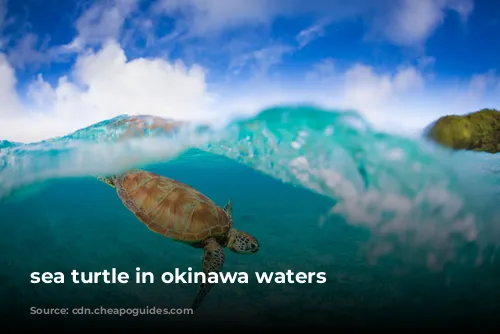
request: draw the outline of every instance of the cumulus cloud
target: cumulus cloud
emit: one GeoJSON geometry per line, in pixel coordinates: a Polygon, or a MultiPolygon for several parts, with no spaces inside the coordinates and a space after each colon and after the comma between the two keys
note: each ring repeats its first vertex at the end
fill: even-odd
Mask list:
{"type": "Polygon", "coordinates": [[[212,91],[207,83],[204,69],[198,66],[187,67],[180,61],[174,62],[159,58],[147,59],[143,58],[127,59],[123,50],[116,42],[108,41],[99,51],[81,54],[68,77],[63,75],[53,87],[41,75],[29,87],[26,97],[21,102],[15,90],[16,81],[14,72],[4,55],[0,56],[0,132],[3,139],[27,142],[36,141],[66,134],[99,121],[123,114],[149,114],[167,118],[186,120],[213,120],[222,121],[228,117],[240,115],[250,115],[275,104],[312,103],[327,108],[359,110],[373,125],[401,131],[417,131],[445,113],[460,114],[481,108],[490,103],[500,103],[470,92],[499,86],[493,71],[475,76],[463,84],[448,91],[429,86],[423,71],[413,66],[404,66],[391,71],[381,72],[365,64],[355,64],[344,70],[334,69],[334,59],[328,59],[317,65],[315,70],[326,76],[310,77],[308,81],[285,81],[267,78],[256,83],[251,81],[225,84],[215,83],[218,90],[212,91]]]}
{"type": "MultiPolygon", "coordinates": [[[[256,84],[245,84],[233,85],[221,93],[225,98],[223,102],[225,110],[235,113],[250,115],[267,106],[282,104],[309,103],[328,109],[343,110],[357,110],[373,125],[380,129],[405,135],[419,132],[438,117],[448,114],[462,114],[500,104],[499,94],[470,94],[477,87],[483,87],[485,75],[477,75],[454,86],[437,86],[432,76],[428,77],[425,67],[404,65],[391,70],[381,71],[366,64],[354,64],[344,69],[335,69],[335,59],[326,59],[314,65],[310,71],[304,74],[306,80],[288,81],[267,79],[256,84]]],[[[493,89],[495,83],[489,76],[487,88],[493,89]]]]}
{"type": "Polygon", "coordinates": [[[61,77],[56,86],[52,87],[40,76],[28,89],[27,99],[21,107],[15,91],[15,80],[14,73],[4,57],[0,58],[0,96],[3,106],[0,112],[0,131],[3,139],[22,141],[34,141],[65,134],[96,122],[123,114],[150,114],[168,118],[192,120],[202,118],[210,114],[207,109],[213,98],[207,91],[204,70],[196,65],[188,69],[182,62],[171,62],[161,59],[141,59],[127,60],[124,52],[116,42],[108,42],[99,52],[85,54],[79,57],[71,74],[72,80],[67,76],[61,77]]]}
{"type": "Polygon", "coordinates": [[[329,105],[358,110],[373,124],[391,132],[398,131],[405,133],[419,131],[437,118],[448,114],[464,114],[487,107],[494,107],[500,105],[500,80],[492,70],[482,74],[477,74],[454,85],[448,85],[436,84],[432,76],[427,76],[424,70],[411,66],[403,66],[391,71],[380,72],[370,66],[363,64],[356,64],[340,75],[331,87],[339,89],[340,93],[330,93],[336,96],[336,101],[328,100],[329,105]]]}
{"type": "MultiPolygon", "coordinates": [[[[412,116],[412,111],[409,110],[413,102],[425,88],[425,80],[421,72],[411,66],[401,67],[393,72],[377,73],[372,67],[362,64],[356,64],[347,70],[342,79],[342,88],[341,105],[347,108],[359,110],[363,112],[368,119],[374,123],[382,123],[387,126],[394,126],[392,120],[397,119],[397,122],[401,122],[404,128],[408,116],[412,116]]],[[[427,123],[428,121],[422,113],[426,110],[422,108],[415,118],[420,118],[419,125],[424,126],[422,122],[427,123]]],[[[413,121],[412,128],[415,124],[413,121]]],[[[431,117],[436,117],[435,114],[431,117]]]]}
{"type": "Polygon", "coordinates": [[[376,74],[372,67],[364,65],[358,64],[349,69],[345,74],[344,91],[344,103],[354,107],[364,109],[369,108],[377,108],[386,103],[400,94],[404,94],[410,91],[418,90],[423,88],[424,80],[421,75],[415,68],[411,67],[402,68],[398,70],[393,74],[376,74]]]}

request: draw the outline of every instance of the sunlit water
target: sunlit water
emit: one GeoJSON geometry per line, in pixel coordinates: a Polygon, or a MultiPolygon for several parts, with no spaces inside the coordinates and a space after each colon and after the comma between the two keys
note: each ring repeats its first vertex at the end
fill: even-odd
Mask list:
{"type": "Polygon", "coordinates": [[[118,173],[137,166],[179,180],[201,190],[221,206],[232,199],[236,227],[258,237],[262,251],[250,256],[228,254],[224,271],[326,271],[328,282],[322,285],[257,285],[251,277],[250,285],[220,285],[213,289],[200,311],[208,317],[230,310],[255,319],[277,318],[297,314],[325,317],[318,309],[345,317],[383,314],[389,309],[401,315],[415,316],[417,308],[428,311],[448,309],[452,313],[497,306],[500,290],[497,249],[500,239],[498,198],[500,190],[500,156],[471,152],[453,152],[433,145],[420,138],[406,138],[376,131],[356,113],[325,111],[303,106],[277,108],[263,111],[255,117],[217,126],[181,124],[172,131],[151,125],[169,121],[146,116],[135,118],[124,116],[103,122],[64,137],[28,144],[0,141],[0,190],[1,234],[0,252],[2,295],[12,306],[6,312],[15,312],[29,305],[76,306],[105,304],[117,307],[163,306],[188,307],[196,291],[196,285],[164,285],[159,281],[160,273],[177,268],[200,268],[202,252],[150,232],[123,206],[113,189],[96,180],[94,176],[118,173]],[[121,285],[31,285],[29,276],[32,271],[61,271],[69,274],[69,270],[96,271],[113,268],[134,273],[136,267],[157,273],[157,283],[150,285],[131,284],[121,285]],[[145,126],[138,137],[131,129],[139,123],[145,126]]]}

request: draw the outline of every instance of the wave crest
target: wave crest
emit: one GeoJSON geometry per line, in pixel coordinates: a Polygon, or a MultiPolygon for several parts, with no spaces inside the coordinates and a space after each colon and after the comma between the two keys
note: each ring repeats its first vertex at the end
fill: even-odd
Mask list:
{"type": "MultiPolygon", "coordinates": [[[[334,198],[337,203],[328,214],[342,217],[346,222],[368,228],[379,240],[374,253],[381,254],[393,250],[399,243],[428,247],[426,260],[430,266],[438,267],[457,255],[455,248],[449,246],[457,237],[464,242],[477,242],[483,249],[492,243],[496,246],[500,236],[493,219],[498,213],[496,206],[499,177],[493,170],[499,164],[496,156],[465,152],[450,152],[418,138],[406,138],[376,131],[356,112],[326,111],[307,106],[291,107],[285,106],[265,110],[253,118],[236,120],[224,126],[176,122],[152,116],[123,116],[104,121],[66,136],[32,144],[0,142],[0,196],[6,196],[14,189],[39,181],[55,178],[117,173],[156,162],[172,160],[190,149],[197,149],[207,153],[191,155],[183,159],[198,160],[208,153],[232,159],[280,180],[307,188],[319,194],[334,198]]],[[[204,159],[203,164],[215,163],[216,159],[204,159]]]]}

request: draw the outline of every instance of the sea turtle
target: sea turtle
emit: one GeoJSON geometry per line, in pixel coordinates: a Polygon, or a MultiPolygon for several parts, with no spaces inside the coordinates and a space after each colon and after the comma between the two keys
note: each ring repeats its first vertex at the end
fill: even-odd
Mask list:
{"type": "MultiPolygon", "coordinates": [[[[236,253],[251,254],[259,251],[259,244],[256,238],[246,233],[233,228],[232,207],[231,200],[222,209],[200,192],[187,185],[172,179],[143,170],[135,170],[116,176],[96,177],[101,181],[116,189],[118,195],[126,207],[143,223],[152,231],[174,240],[185,243],[196,248],[204,248],[202,267],[203,272],[208,275],[209,272],[219,272],[222,268],[225,259],[224,248],[227,248],[236,253]]],[[[194,311],[210,291],[212,284],[207,282],[201,283],[196,296],[192,305],[194,311]]]]}

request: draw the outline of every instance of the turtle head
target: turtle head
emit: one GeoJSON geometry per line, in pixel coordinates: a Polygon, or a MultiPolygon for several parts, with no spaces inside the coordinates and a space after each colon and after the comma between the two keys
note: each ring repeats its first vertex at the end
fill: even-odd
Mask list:
{"type": "Polygon", "coordinates": [[[226,247],[230,250],[237,253],[248,254],[253,254],[258,252],[260,248],[259,244],[256,238],[245,232],[240,231],[232,228],[229,233],[227,245],[226,247]]]}
{"type": "Polygon", "coordinates": [[[114,177],[110,177],[98,176],[96,178],[100,181],[105,183],[114,188],[115,188],[114,177]]]}
{"type": "Polygon", "coordinates": [[[258,252],[260,248],[259,244],[256,238],[245,232],[240,231],[232,227],[233,226],[232,205],[231,200],[229,200],[223,209],[227,216],[231,228],[228,235],[227,243],[226,247],[230,250],[237,253],[248,254],[252,254],[258,252]]]}

